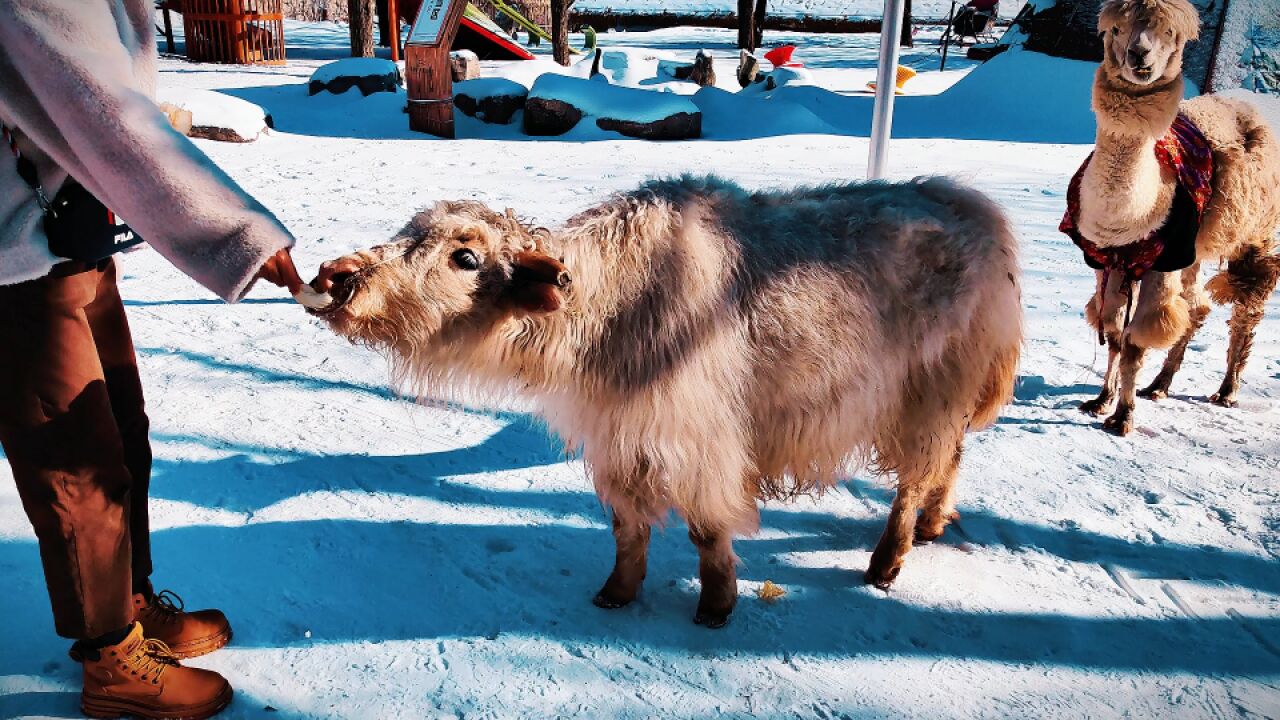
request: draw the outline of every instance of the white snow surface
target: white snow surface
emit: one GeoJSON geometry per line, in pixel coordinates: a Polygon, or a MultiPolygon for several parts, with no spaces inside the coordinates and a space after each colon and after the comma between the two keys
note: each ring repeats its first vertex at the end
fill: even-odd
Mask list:
{"type": "MultiPolygon", "coordinates": [[[[651,14],[667,13],[685,15],[722,15],[736,12],[736,3],[719,0],[577,0],[572,7],[579,11],[651,14]]],[[[772,0],[767,7],[768,15],[778,17],[792,17],[879,18],[883,14],[884,4],[881,0],[772,0]]],[[[940,19],[946,18],[951,8],[951,0],[915,0],[911,6],[914,18],[940,19]]],[[[1000,0],[1000,17],[1013,18],[1026,0],[1000,0]]]]}
{"type": "MultiPolygon", "coordinates": [[[[864,472],[823,497],[764,507],[761,534],[737,541],[741,598],[732,623],[718,632],[695,626],[696,556],[677,520],[655,534],[645,590],[628,608],[603,612],[589,603],[614,559],[609,524],[576,458],[567,459],[518,400],[488,411],[431,398],[415,405],[390,389],[385,361],[330,334],[279,288],[259,285],[241,305],[224,306],[150,250],[124,256],[122,284],[147,392],[156,457],[151,506],[157,586],[178,591],[192,608],[219,606],[236,627],[232,646],[190,663],[226,673],[238,692],[227,718],[684,718],[1277,717],[1280,699],[1280,301],[1269,301],[1236,410],[1205,403],[1223,375],[1227,313],[1217,308],[1190,350],[1170,400],[1140,403],[1134,435],[1114,439],[1075,407],[1096,392],[1105,357],[1081,314],[1093,276],[1057,229],[1068,179],[1091,148],[1076,119],[1049,116],[1089,105],[1081,70],[972,92],[987,101],[968,112],[1038,122],[1077,141],[1030,140],[1024,127],[989,122],[977,139],[961,103],[935,105],[932,131],[890,143],[893,178],[940,172],[973,184],[1006,208],[1022,241],[1027,338],[1016,399],[996,427],[969,437],[957,492],[962,519],[938,543],[913,549],[895,587],[887,593],[862,585],[861,575],[888,513],[889,486],[864,472]],[[754,596],[766,579],[788,591],[772,605],[754,596]]],[[[714,171],[754,189],[862,178],[869,145],[840,116],[789,92],[745,102],[722,91],[698,94],[748,116],[714,140],[679,142],[537,140],[460,116],[458,141],[408,132],[401,94],[306,97],[305,81],[316,65],[344,54],[345,27],[290,23],[288,67],[246,69],[161,60],[163,91],[203,89],[252,100],[274,113],[278,129],[250,146],[196,141],[216,162],[283,220],[299,238],[293,256],[308,277],[323,260],[385,241],[414,213],[443,198],[474,198],[550,226],[650,177],[714,171]]],[[[53,631],[36,545],[5,464],[0,468],[0,717],[76,717],[80,672],[53,631]]],[[[874,36],[798,36],[807,47],[829,50],[814,70],[816,87],[856,94],[873,75],[874,36]]],[[[732,55],[732,31],[601,34],[611,43],[692,56],[698,47],[732,55]]],[[[947,88],[974,65],[938,74],[930,46],[903,57],[921,72],[916,92],[947,88]]],[[[486,71],[529,83],[541,62],[483,64],[486,71]]],[[[908,127],[922,129],[924,113],[899,98],[908,127]]]]}
{"type": "Polygon", "coordinates": [[[256,139],[267,127],[265,117],[267,113],[263,108],[251,102],[223,93],[194,88],[162,85],[157,92],[157,101],[167,102],[192,112],[192,126],[208,126],[231,130],[246,140],[256,139]]]}

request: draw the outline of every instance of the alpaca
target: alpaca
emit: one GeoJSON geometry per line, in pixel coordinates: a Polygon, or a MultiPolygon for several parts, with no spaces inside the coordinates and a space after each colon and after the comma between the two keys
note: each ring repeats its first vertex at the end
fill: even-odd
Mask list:
{"type": "Polygon", "coordinates": [[[732,537],[759,528],[758,500],[824,490],[846,475],[852,461],[871,460],[877,472],[896,471],[898,488],[886,529],[871,559],[866,580],[885,589],[893,582],[914,539],[935,540],[954,516],[954,489],[965,431],[990,425],[1011,396],[1022,335],[1016,240],[1000,210],[982,195],[946,180],[837,185],[783,192],[750,193],[718,178],[685,178],[651,183],[580,214],[556,232],[532,228],[475,202],[443,202],[413,219],[391,243],[328,262],[312,285],[335,298],[320,314],[338,334],[388,353],[398,378],[420,394],[447,385],[526,396],[569,447],[580,448],[599,497],[611,508],[617,563],[594,601],[603,608],[622,607],[636,597],[645,575],[650,528],[674,509],[686,522],[700,557],[701,594],[694,622],[718,628],[727,622],[737,596],[732,537]]]}
{"type": "Polygon", "coordinates": [[[1210,401],[1225,406],[1235,406],[1240,380],[1264,306],[1280,275],[1275,236],[1280,220],[1280,144],[1262,116],[1247,103],[1208,95],[1185,101],[1181,67],[1184,45],[1198,37],[1199,16],[1187,0],[1106,0],[1098,21],[1104,40],[1104,59],[1095,76],[1092,105],[1097,119],[1097,147],[1073,182],[1079,206],[1070,208],[1062,226],[1085,251],[1087,260],[1097,269],[1095,290],[1085,316],[1109,347],[1108,365],[1099,397],[1081,404],[1081,411],[1097,416],[1112,412],[1102,426],[1119,436],[1131,432],[1137,395],[1157,400],[1166,397],[1189,344],[1209,314],[1208,298],[1219,304],[1234,303],[1226,377],[1210,401]],[[1150,386],[1137,393],[1136,378],[1147,350],[1170,348],[1163,367],[1150,386]],[[1201,264],[1226,259],[1227,265],[1202,290],[1198,278],[1201,264]]]}

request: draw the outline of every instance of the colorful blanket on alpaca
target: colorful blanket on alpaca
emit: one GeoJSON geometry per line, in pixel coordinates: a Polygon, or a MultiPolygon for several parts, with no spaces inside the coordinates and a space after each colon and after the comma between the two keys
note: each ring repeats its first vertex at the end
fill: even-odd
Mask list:
{"type": "Polygon", "coordinates": [[[1101,248],[1080,234],[1076,222],[1079,213],[1080,183],[1093,154],[1086,159],[1070,182],[1067,198],[1068,207],[1059,227],[1080,248],[1089,267],[1096,269],[1119,270],[1130,280],[1138,280],[1148,271],[1173,272],[1190,266],[1195,261],[1195,241],[1205,209],[1212,193],[1213,159],[1211,148],[1203,133],[1184,115],[1178,114],[1165,136],[1156,142],[1154,151],[1159,163],[1176,174],[1177,184],[1172,208],[1164,224],[1144,239],[1127,245],[1101,248]]]}

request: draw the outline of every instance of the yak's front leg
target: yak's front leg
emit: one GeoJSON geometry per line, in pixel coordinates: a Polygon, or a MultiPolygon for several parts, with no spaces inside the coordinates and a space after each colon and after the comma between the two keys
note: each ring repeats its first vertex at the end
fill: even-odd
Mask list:
{"type": "Polygon", "coordinates": [[[593,599],[594,605],[607,609],[620,608],[632,602],[638,595],[647,571],[647,556],[651,533],[651,528],[648,521],[637,519],[630,513],[620,513],[614,509],[613,516],[613,531],[616,547],[615,566],[607,581],[593,599]]]}
{"type": "Polygon", "coordinates": [[[727,624],[737,601],[736,559],[732,547],[732,534],[726,530],[698,529],[691,528],[689,532],[690,539],[699,551],[699,574],[702,586],[694,622],[709,628],[721,628],[727,624]]]}

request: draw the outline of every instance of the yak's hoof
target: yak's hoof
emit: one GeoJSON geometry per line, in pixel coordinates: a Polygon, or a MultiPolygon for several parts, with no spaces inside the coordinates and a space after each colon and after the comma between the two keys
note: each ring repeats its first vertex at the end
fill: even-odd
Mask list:
{"type": "Polygon", "coordinates": [[[926,528],[918,524],[914,531],[914,544],[920,545],[934,542],[944,534],[945,526],[934,528],[926,528]]]}
{"type": "Polygon", "coordinates": [[[1095,398],[1095,399],[1083,402],[1079,407],[1081,412],[1095,417],[1099,416],[1107,412],[1111,402],[1102,398],[1095,398]]]}
{"type": "Polygon", "coordinates": [[[705,610],[700,608],[696,612],[693,618],[693,623],[712,629],[719,629],[725,627],[728,623],[731,617],[732,609],[727,611],[705,610]]]}
{"type": "Polygon", "coordinates": [[[869,568],[864,575],[865,582],[874,586],[882,590],[888,590],[896,579],[901,571],[901,564],[884,569],[873,567],[869,568]]]}
{"type": "Polygon", "coordinates": [[[1118,410],[1103,422],[1103,429],[1112,434],[1123,437],[1129,434],[1133,428],[1133,422],[1131,412],[1128,408],[1118,410]]]}
{"type": "Polygon", "coordinates": [[[1209,399],[1210,402],[1221,407],[1228,408],[1233,408],[1238,407],[1238,403],[1233,394],[1230,395],[1219,392],[1212,395],[1209,399]]]}
{"type": "Polygon", "coordinates": [[[1169,390],[1167,386],[1153,384],[1153,385],[1141,390],[1137,393],[1139,397],[1150,400],[1155,401],[1166,399],[1169,394],[1169,390]]]}
{"type": "Polygon", "coordinates": [[[602,591],[595,595],[592,602],[596,606],[603,609],[616,609],[624,607],[632,602],[635,598],[617,598],[609,595],[602,591]]]}

